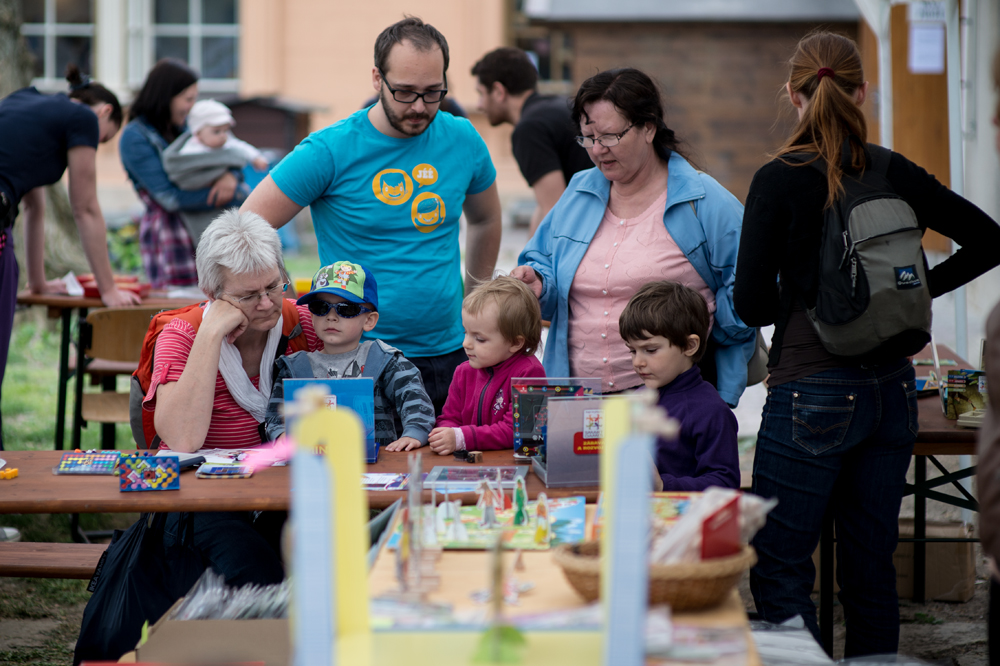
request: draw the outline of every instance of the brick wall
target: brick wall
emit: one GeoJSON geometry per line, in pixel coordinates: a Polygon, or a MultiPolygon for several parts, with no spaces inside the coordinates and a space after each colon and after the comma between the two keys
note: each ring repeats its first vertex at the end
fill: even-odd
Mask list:
{"type": "MultiPolygon", "coordinates": [[[[754,172],[767,161],[766,155],[780,145],[793,126],[794,116],[781,91],[787,76],[786,63],[799,39],[817,26],[810,24],[756,24],[677,23],[671,24],[574,24],[563,26],[573,35],[574,49],[573,77],[575,86],[598,71],[620,66],[634,66],[653,76],[661,87],[666,102],[667,123],[686,144],[686,154],[744,202],[754,172]]],[[[857,24],[825,24],[825,28],[856,38],[857,24]]]]}

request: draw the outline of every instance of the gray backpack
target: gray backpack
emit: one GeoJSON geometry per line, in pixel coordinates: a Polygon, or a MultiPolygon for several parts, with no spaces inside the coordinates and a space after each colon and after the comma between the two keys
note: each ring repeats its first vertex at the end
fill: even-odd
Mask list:
{"type": "MultiPolygon", "coordinates": [[[[921,350],[930,341],[931,319],[931,298],[926,281],[926,264],[921,242],[923,232],[911,207],[894,192],[886,177],[892,151],[873,144],[867,144],[868,167],[860,175],[845,168],[842,196],[825,211],[820,250],[817,299],[814,307],[805,310],[826,349],[836,356],[887,359],[911,355],[921,350]]],[[[825,174],[827,166],[821,159],[810,164],[825,174]]],[[[849,160],[849,144],[845,143],[845,161],[849,160]]],[[[801,155],[788,157],[805,162],[801,155]]]]}

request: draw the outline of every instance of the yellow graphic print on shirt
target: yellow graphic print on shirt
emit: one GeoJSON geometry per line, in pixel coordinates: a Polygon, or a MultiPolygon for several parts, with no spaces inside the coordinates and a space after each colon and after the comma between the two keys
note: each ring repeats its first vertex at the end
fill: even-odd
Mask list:
{"type": "Polygon", "coordinates": [[[374,196],[384,203],[394,206],[405,204],[413,194],[413,181],[407,173],[399,169],[386,169],[377,173],[372,182],[374,196]]]}
{"type": "Polygon", "coordinates": [[[411,207],[411,214],[414,225],[420,233],[431,233],[444,222],[446,215],[445,205],[443,199],[435,193],[429,192],[423,192],[415,198],[411,207]]]}
{"type": "Polygon", "coordinates": [[[418,182],[421,186],[427,186],[436,182],[438,178],[438,172],[432,165],[424,163],[416,166],[412,171],[413,179],[418,182]]]}

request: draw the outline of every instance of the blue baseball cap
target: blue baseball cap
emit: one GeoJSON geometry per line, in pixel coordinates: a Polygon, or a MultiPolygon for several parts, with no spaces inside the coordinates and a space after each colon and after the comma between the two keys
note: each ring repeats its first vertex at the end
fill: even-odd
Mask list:
{"type": "Polygon", "coordinates": [[[310,292],[298,298],[297,304],[305,305],[315,299],[317,294],[332,294],[340,296],[349,302],[360,304],[369,303],[377,312],[378,308],[377,284],[373,274],[360,264],[348,261],[338,261],[330,265],[320,268],[314,276],[310,292]]]}

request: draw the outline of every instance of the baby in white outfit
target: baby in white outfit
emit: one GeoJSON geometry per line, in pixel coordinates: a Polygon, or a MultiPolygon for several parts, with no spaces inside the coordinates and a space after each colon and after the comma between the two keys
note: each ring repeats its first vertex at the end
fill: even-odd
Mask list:
{"type": "Polygon", "coordinates": [[[207,153],[219,149],[232,149],[244,154],[247,160],[259,171],[267,169],[269,165],[268,161],[257,148],[233,136],[231,129],[235,123],[229,108],[218,101],[209,99],[195,102],[187,118],[188,128],[192,135],[179,150],[179,155],[190,155],[207,153]]]}

